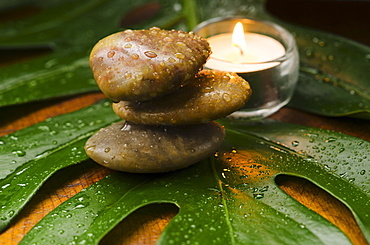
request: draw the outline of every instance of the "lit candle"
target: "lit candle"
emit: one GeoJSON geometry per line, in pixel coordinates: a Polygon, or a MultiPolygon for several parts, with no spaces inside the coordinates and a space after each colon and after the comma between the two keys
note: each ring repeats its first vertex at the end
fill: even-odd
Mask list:
{"type": "Polygon", "coordinates": [[[207,38],[207,39],[211,46],[212,50],[212,54],[206,65],[207,68],[235,72],[250,72],[262,70],[270,68],[279,64],[279,62],[271,62],[285,55],[285,48],[280,42],[268,36],[250,32],[244,32],[243,26],[241,22],[238,22],[235,26],[233,33],[226,33],[220,34],[207,38]]]}
{"type": "Polygon", "coordinates": [[[254,120],[269,116],[283,106],[287,104],[292,96],[294,89],[298,79],[299,57],[294,38],[286,29],[274,23],[267,21],[234,17],[220,17],[201,22],[193,31],[208,40],[212,49],[212,53],[209,59],[205,65],[205,68],[225,71],[230,72],[235,72],[249,82],[252,90],[252,94],[245,106],[238,111],[233,113],[230,117],[243,118],[254,120]]]}

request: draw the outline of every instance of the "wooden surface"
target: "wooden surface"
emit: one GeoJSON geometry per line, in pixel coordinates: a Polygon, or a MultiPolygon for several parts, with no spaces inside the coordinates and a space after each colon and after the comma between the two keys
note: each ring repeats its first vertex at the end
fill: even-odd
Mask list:
{"type": "MultiPolygon", "coordinates": [[[[64,183],[56,183],[52,178],[45,183],[36,195],[15,220],[7,231],[0,235],[0,245],[16,245],[28,231],[44,216],[61,203],[74,195],[84,188],[99,180],[112,171],[97,165],[89,168],[82,168],[73,173],[68,173],[68,168],[57,173],[58,175],[69,174],[71,179],[64,183]]],[[[367,244],[350,211],[340,202],[324,191],[309,182],[302,179],[291,177],[279,178],[277,182],[281,188],[300,202],[323,216],[342,229],[355,244],[367,244]]],[[[67,113],[92,104],[104,97],[101,93],[92,93],[73,97],[43,102],[37,102],[19,106],[14,106],[0,109],[1,116],[0,123],[0,136],[2,136],[57,115],[67,113]]],[[[154,244],[161,232],[178,210],[174,205],[151,205],[140,209],[131,215],[103,239],[101,244],[154,244]]],[[[370,141],[370,125],[369,121],[347,118],[331,118],[318,116],[288,108],[284,108],[271,117],[278,120],[338,131],[370,141]]],[[[347,29],[348,36],[355,39],[357,35],[365,43],[370,40],[362,35],[358,35],[347,29]]],[[[329,24],[319,23],[323,27],[330,28],[329,24]]],[[[284,10],[280,9],[278,14],[284,16],[284,10]]],[[[306,22],[314,25],[316,21],[306,22]]],[[[278,8],[272,5],[272,9],[278,8]]],[[[345,34],[346,30],[341,30],[345,34]]]]}

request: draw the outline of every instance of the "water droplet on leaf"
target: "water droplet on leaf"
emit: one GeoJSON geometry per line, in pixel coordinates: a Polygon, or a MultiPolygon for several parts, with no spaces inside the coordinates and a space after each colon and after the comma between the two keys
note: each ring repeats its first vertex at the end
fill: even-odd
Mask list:
{"type": "Polygon", "coordinates": [[[253,196],[255,199],[262,199],[264,196],[264,194],[262,193],[254,193],[253,196]]]}
{"type": "Polygon", "coordinates": [[[26,155],[26,152],[22,150],[13,150],[12,153],[17,156],[20,157],[22,157],[26,155]]]}
{"type": "Polygon", "coordinates": [[[293,147],[295,147],[299,146],[299,142],[297,141],[292,141],[291,143],[293,147]]]}

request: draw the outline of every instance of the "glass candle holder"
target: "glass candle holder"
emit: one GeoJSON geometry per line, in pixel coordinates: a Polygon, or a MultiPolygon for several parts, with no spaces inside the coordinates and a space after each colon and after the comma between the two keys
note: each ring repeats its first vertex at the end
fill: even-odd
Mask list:
{"type": "Polygon", "coordinates": [[[252,90],[252,94],[249,100],[244,107],[230,115],[230,117],[243,118],[247,118],[253,120],[264,118],[272,114],[288,103],[292,96],[298,79],[299,67],[299,57],[294,37],[285,29],[277,24],[266,21],[236,17],[223,17],[208,20],[199,24],[193,31],[208,40],[212,49],[212,53],[209,59],[205,65],[205,69],[213,69],[231,72],[235,72],[249,82],[252,90]],[[242,24],[245,44],[239,44],[232,40],[232,35],[234,28],[239,21],[242,24]]]}

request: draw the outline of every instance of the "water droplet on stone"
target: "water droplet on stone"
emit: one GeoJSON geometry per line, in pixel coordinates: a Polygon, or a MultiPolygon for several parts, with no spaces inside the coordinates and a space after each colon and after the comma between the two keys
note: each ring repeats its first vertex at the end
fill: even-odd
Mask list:
{"type": "Polygon", "coordinates": [[[169,37],[165,37],[163,40],[166,42],[173,42],[173,39],[169,37]]]}
{"type": "Polygon", "coordinates": [[[158,56],[157,55],[155,52],[151,51],[147,51],[143,53],[145,54],[145,55],[150,58],[154,58],[158,56]]]}
{"type": "Polygon", "coordinates": [[[115,55],[115,51],[110,51],[107,53],[107,57],[110,58],[111,58],[115,55]]]}
{"type": "Polygon", "coordinates": [[[181,53],[176,53],[175,56],[179,59],[184,59],[185,57],[185,55],[181,53]]]}
{"type": "Polygon", "coordinates": [[[206,86],[208,87],[204,88],[205,93],[206,92],[210,92],[214,91],[214,88],[212,87],[206,86]]]}
{"type": "Polygon", "coordinates": [[[185,47],[187,45],[185,43],[181,42],[177,42],[176,44],[180,46],[185,47]]]}
{"type": "Polygon", "coordinates": [[[222,96],[223,100],[226,102],[230,102],[231,101],[231,97],[230,94],[226,93],[225,92],[222,96]]]}
{"type": "Polygon", "coordinates": [[[137,54],[132,54],[131,57],[133,59],[138,59],[139,57],[139,55],[137,54]]]}
{"type": "Polygon", "coordinates": [[[125,78],[128,79],[132,77],[132,73],[128,72],[125,72],[124,75],[125,78]]]}
{"type": "Polygon", "coordinates": [[[158,73],[157,72],[153,72],[153,76],[155,79],[159,79],[160,77],[158,73]]]}
{"type": "Polygon", "coordinates": [[[89,146],[85,149],[88,151],[94,151],[96,149],[96,145],[92,145],[90,146],[89,146]]]}
{"type": "Polygon", "coordinates": [[[168,61],[171,63],[175,63],[176,61],[173,57],[169,57],[171,58],[168,58],[168,61]]]}

